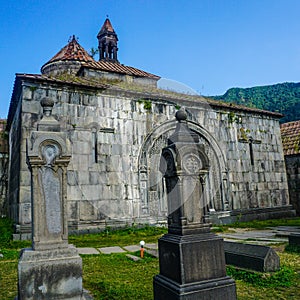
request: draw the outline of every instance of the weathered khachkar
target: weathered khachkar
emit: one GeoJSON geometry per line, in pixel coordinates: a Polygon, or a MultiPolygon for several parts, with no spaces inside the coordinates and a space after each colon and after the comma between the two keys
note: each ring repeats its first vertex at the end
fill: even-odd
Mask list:
{"type": "Polygon", "coordinates": [[[182,111],[177,111],[176,116],[178,123],[174,134],[169,138],[167,147],[162,150],[160,170],[164,175],[166,181],[168,205],[168,233],[159,240],[159,256],[160,274],[154,277],[154,300],[195,299],[214,299],[231,300],[236,299],[235,281],[226,275],[223,239],[210,232],[210,224],[204,223],[205,212],[208,206],[209,199],[205,199],[205,183],[210,163],[203,144],[199,144],[199,136],[188,128],[186,120],[186,114],[182,111]]]}
{"type": "Polygon", "coordinates": [[[69,149],[69,145],[65,133],[59,132],[59,124],[51,115],[51,110],[54,104],[52,100],[46,98],[41,103],[44,110],[44,115],[38,127],[38,131],[33,132],[30,140],[27,140],[27,157],[32,179],[32,206],[33,210],[32,235],[32,249],[23,249],[20,257],[18,269],[18,300],[41,299],[82,299],[82,261],[75,247],[68,244],[67,212],[66,200],[67,188],[66,178],[67,166],[70,160],[69,149]]]}

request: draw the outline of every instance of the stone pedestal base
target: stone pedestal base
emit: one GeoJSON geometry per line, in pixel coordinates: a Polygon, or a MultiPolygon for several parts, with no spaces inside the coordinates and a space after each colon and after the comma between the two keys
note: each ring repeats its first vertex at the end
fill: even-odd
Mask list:
{"type": "Polygon", "coordinates": [[[232,300],[236,299],[235,281],[226,275],[225,256],[223,242],[221,238],[209,232],[204,233],[188,235],[165,234],[159,241],[159,254],[160,274],[154,278],[154,300],[176,300],[174,299],[204,300],[208,299],[215,300],[232,300]]]}
{"type": "Polygon", "coordinates": [[[37,251],[30,249],[24,249],[22,250],[18,266],[18,300],[52,299],[55,300],[59,299],[78,300],[83,299],[82,276],[82,261],[75,247],[70,246],[64,249],[37,251]]]}
{"type": "Polygon", "coordinates": [[[197,282],[196,283],[180,285],[177,283],[161,275],[154,276],[154,299],[157,300],[231,300],[236,299],[236,291],[235,284],[234,280],[229,277],[225,277],[213,280],[197,282]]]}

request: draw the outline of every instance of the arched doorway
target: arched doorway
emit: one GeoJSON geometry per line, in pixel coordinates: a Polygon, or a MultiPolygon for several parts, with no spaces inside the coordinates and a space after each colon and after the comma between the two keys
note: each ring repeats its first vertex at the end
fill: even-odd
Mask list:
{"type": "MultiPolygon", "coordinates": [[[[176,126],[176,120],[168,121],[161,125],[153,129],[151,133],[147,136],[144,143],[141,148],[139,158],[139,182],[141,205],[141,217],[147,217],[155,222],[166,219],[167,214],[167,205],[166,190],[163,177],[159,170],[159,166],[162,149],[167,146],[167,140],[174,131],[176,126]]],[[[205,150],[210,162],[210,169],[206,181],[207,188],[205,197],[208,199],[208,207],[210,211],[225,211],[231,209],[231,202],[229,198],[228,174],[227,170],[225,157],[220,146],[212,135],[204,128],[195,122],[188,121],[188,125],[190,129],[199,135],[200,143],[205,145],[205,150]]]]}

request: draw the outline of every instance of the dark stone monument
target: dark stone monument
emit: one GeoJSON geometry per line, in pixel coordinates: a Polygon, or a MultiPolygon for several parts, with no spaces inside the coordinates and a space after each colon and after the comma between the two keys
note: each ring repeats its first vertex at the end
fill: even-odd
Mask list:
{"type": "Polygon", "coordinates": [[[70,148],[65,133],[59,132],[59,123],[50,115],[54,102],[50,99],[45,99],[42,103],[44,110],[44,116],[38,126],[38,130],[33,132],[31,138],[27,140],[27,155],[28,165],[31,171],[32,191],[32,248],[21,250],[18,268],[18,300],[53,299],[70,299],[74,300],[85,299],[82,286],[82,261],[75,247],[68,244],[67,212],[67,176],[67,166],[70,160],[70,148]]]}
{"type": "Polygon", "coordinates": [[[186,114],[182,111],[178,111],[175,116],[178,122],[174,134],[169,138],[167,147],[162,150],[160,170],[163,174],[166,182],[168,203],[168,233],[159,239],[159,256],[160,274],[154,277],[154,300],[163,300],[188,299],[190,300],[213,299],[231,300],[236,299],[235,281],[226,275],[225,258],[223,244],[223,239],[210,232],[211,225],[203,222],[209,199],[205,199],[206,177],[209,171],[209,161],[203,145],[199,143],[199,136],[189,129],[186,120],[186,114]]]}
{"type": "Polygon", "coordinates": [[[300,247],[300,233],[291,233],[288,237],[290,247],[291,246],[293,246],[300,247]]]}
{"type": "Polygon", "coordinates": [[[276,252],[270,247],[266,246],[247,244],[240,243],[234,242],[224,242],[225,258],[226,264],[234,265],[235,266],[261,272],[272,272],[276,271],[280,269],[280,259],[276,252]]]}

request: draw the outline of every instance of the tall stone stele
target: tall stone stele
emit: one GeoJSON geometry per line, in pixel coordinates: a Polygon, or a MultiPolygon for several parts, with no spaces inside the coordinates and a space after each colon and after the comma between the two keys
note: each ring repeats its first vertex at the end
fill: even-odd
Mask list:
{"type": "Polygon", "coordinates": [[[154,300],[168,300],[185,299],[194,300],[213,299],[232,300],[236,299],[236,289],[234,280],[226,276],[225,257],[222,237],[221,238],[210,232],[211,225],[203,222],[209,199],[205,199],[206,179],[209,169],[209,159],[205,151],[204,145],[199,143],[199,136],[188,128],[186,120],[186,114],[182,111],[178,111],[175,116],[178,122],[174,134],[169,138],[167,147],[162,150],[160,169],[164,176],[166,183],[168,203],[168,233],[159,239],[159,258],[160,274],[154,277],[154,300]]]}
{"type": "Polygon", "coordinates": [[[67,214],[67,184],[66,177],[68,164],[70,160],[70,148],[65,133],[60,132],[59,122],[54,119],[51,113],[54,102],[48,98],[41,100],[44,114],[42,119],[38,124],[37,131],[32,132],[31,137],[27,141],[27,162],[31,172],[32,190],[32,249],[22,249],[18,267],[18,300],[49,299],[83,299],[82,278],[82,261],[75,247],[68,244],[67,214]]]}

